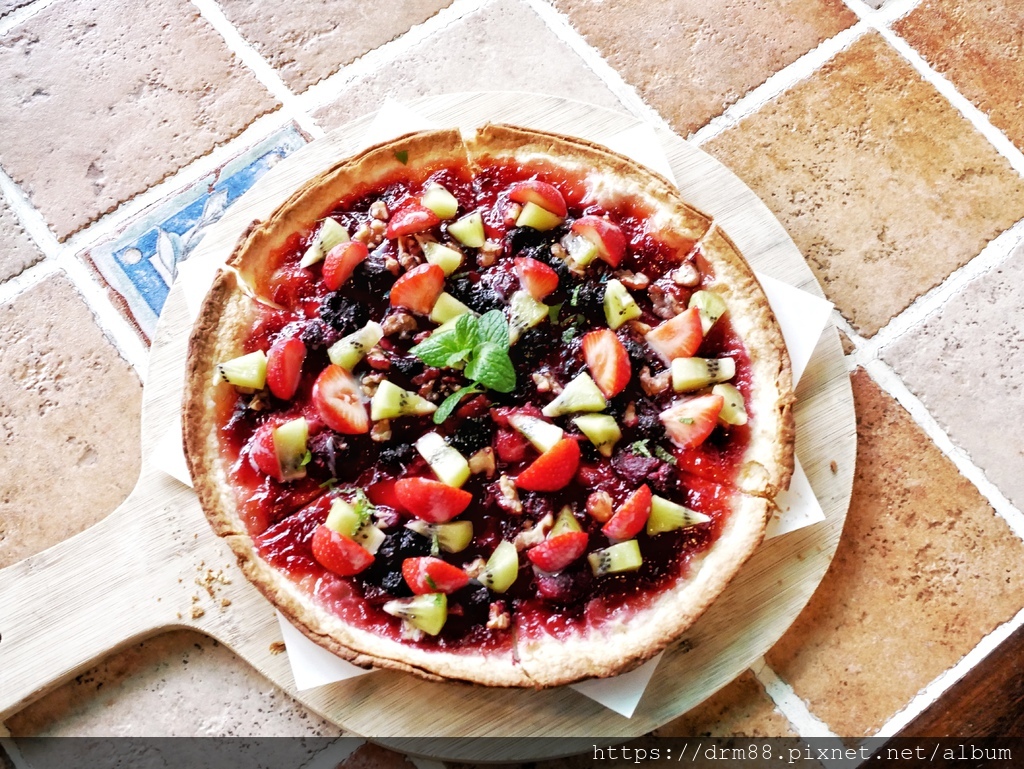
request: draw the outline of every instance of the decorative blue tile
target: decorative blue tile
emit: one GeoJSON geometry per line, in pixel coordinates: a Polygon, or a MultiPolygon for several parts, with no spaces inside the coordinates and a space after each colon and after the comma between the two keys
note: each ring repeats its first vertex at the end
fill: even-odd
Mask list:
{"type": "Polygon", "coordinates": [[[187,258],[202,238],[205,228],[219,220],[229,206],[279,161],[306,143],[307,139],[296,126],[290,125],[174,196],[143,211],[111,240],[92,248],[84,254],[105,281],[123,310],[139,329],[147,341],[152,339],[158,318],[176,273],[176,265],[187,258]]]}

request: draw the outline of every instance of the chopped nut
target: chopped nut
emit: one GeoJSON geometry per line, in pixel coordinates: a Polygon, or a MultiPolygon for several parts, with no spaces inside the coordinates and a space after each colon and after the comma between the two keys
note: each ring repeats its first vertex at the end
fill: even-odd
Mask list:
{"type": "Polygon", "coordinates": [[[398,260],[402,268],[407,271],[410,270],[419,265],[423,262],[422,258],[410,252],[401,251],[398,260]]]}
{"type": "Polygon", "coordinates": [[[270,644],[269,650],[272,655],[278,655],[286,651],[286,647],[284,643],[280,641],[275,641],[270,644]]]}
{"type": "Polygon", "coordinates": [[[391,364],[390,359],[383,349],[379,345],[375,345],[366,355],[366,360],[370,368],[380,371],[385,371],[390,370],[391,364]]]}
{"type": "Polygon", "coordinates": [[[355,240],[367,244],[371,243],[372,237],[369,226],[365,223],[359,224],[352,237],[355,240]]]}
{"type": "Polygon", "coordinates": [[[489,267],[494,265],[503,251],[503,247],[501,243],[488,239],[480,248],[477,257],[477,264],[481,267],[489,267]]]}
{"type": "Polygon", "coordinates": [[[589,495],[586,504],[586,512],[597,521],[602,523],[607,521],[612,517],[613,509],[611,495],[604,491],[597,491],[589,495]]]}
{"type": "Polygon", "coordinates": [[[551,392],[557,395],[561,393],[563,388],[561,384],[547,371],[534,372],[531,376],[537,387],[538,392],[544,393],[551,392]]]}
{"type": "Polygon", "coordinates": [[[417,394],[423,398],[435,402],[440,400],[440,394],[434,390],[439,380],[434,379],[426,382],[420,386],[417,394]]]}
{"type": "Polygon", "coordinates": [[[390,440],[392,436],[392,432],[389,419],[383,419],[374,423],[371,429],[370,434],[371,439],[376,442],[384,442],[390,440]]]}
{"type": "Polygon", "coordinates": [[[675,294],[675,292],[668,287],[654,283],[649,287],[648,292],[652,302],[652,310],[655,315],[664,319],[670,319],[676,316],[686,309],[685,306],[675,294]]]}
{"type": "Polygon", "coordinates": [[[656,376],[652,376],[649,367],[645,366],[640,370],[640,381],[643,391],[649,396],[657,395],[664,392],[669,389],[671,382],[671,370],[666,370],[656,376]]]}
{"type": "Polygon", "coordinates": [[[518,203],[514,202],[510,202],[505,212],[504,222],[507,226],[512,227],[514,226],[522,210],[522,206],[518,203]]]}
{"type": "Polygon", "coordinates": [[[510,626],[510,615],[506,608],[505,601],[496,601],[490,604],[488,620],[486,626],[489,629],[505,630],[510,626]]]}
{"type": "Polygon", "coordinates": [[[652,330],[652,327],[648,324],[635,319],[634,320],[628,321],[626,325],[635,335],[644,336],[652,330]]]}
{"type": "Polygon", "coordinates": [[[362,378],[361,387],[364,394],[368,397],[372,397],[376,392],[381,381],[385,379],[384,373],[369,373],[362,378]]]}
{"type": "Polygon", "coordinates": [[[486,560],[482,557],[478,557],[463,566],[463,570],[470,579],[476,579],[486,569],[486,560]]]}
{"type": "Polygon", "coordinates": [[[677,284],[686,287],[695,287],[699,283],[701,278],[700,273],[696,266],[691,262],[685,262],[671,273],[672,280],[677,284]]]}
{"type": "Polygon", "coordinates": [[[484,473],[488,479],[492,478],[496,470],[496,464],[494,452],[492,448],[488,446],[479,450],[469,458],[468,463],[471,473],[476,474],[484,473]]]}
{"type": "Polygon", "coordinates": [[[399,275],[401,271],[401,266],[399,261],[393,255],[386,255],[384,265],[385,269],[394,275],[399,275]]]}
{"type": "Polygon", "coordinates": [[[404,312],[396,312],[386,317],[382,325],[383,332],[385,336],[392,336],[397,334],[401,338],[410,338],[418,329],[418,325],[416,320],[411,314],[404,312]]]}
{"type": "Polygon", "coordinates": [[[643,273],[636,273],[626,270],[615,273],[616,276],[623,285],[632,290],[641,290],[647,288],[650,283],[650,279],[643,273]]]}
{"type": "Polygon", "coordinates": [[[377,200],[372,203],[369,208],[370,216],[377,220],[387,220],[389,217],[389,212],[386,203],[382,200],[377,200]]]}
{"type": "Polygon", "coordinates": [[[561,260],[566,259],[568,255],[565,249],[562,245],[558,243],[554,243],[551,247],[551,254],[555,257],[561,260]]]}
{"type": "Polygon", "coordinates": [[[623,424],[627,427],[634,427],[638,423],[638,419],[635,407],[635,403],[630,402],[625,409],[623,417],[623,424]]]}
{"type": "Polygon", "coordinates": [[[518,551],[522,551],[541,543],[545,540],[548,533],[552,527],[554,519],[551,513],[547,513],[541,520],[535,523],[528,520],[524,522],[524,528],[514,538],[513,543],[518,551]]]}
{"type": "Polygon", "coordinates": [[[523,507],[521,501],[519,500],[518,493],[513,481],[507,475],[502,474],[498,481],[498,486],[500,493],[497,498],[497,502],[500,507],[510,513],[516,515],[521,515],[523,511],[523,507]]]}

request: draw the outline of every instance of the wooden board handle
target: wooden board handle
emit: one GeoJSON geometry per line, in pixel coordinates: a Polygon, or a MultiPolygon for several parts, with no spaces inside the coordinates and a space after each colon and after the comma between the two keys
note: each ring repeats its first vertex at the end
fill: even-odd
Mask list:
{"type": "Polygon", "coordinates": [[[169,575],[154,574],[152,557],[167,543],[160,543],[162,534],[147,526],[141,511],[153,502],[140,483],[126,500],[105,519],[80,534],[23,561],[0,570],[0,721],[63,681],[75,675],[104,654],[174,622],[172,605],[161,606],[160,594],[167,595],[169,575]]]}

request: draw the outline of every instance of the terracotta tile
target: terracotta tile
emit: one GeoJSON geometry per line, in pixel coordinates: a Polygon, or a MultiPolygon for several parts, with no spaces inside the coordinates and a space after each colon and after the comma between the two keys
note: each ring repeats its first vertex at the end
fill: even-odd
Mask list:
{"type": "Polygon", "coordinates": [[[776,710],[775,706],[753,674],[748,671],[700,705],[656,731],[658,737],[769,737],[796,736],[785,717],[776,710]]]}
{"type": "Polygon", "coordinates": [[[138,477],[140,463],[139,430],[141,390],[138,378],[103,335],[83,301],[65,277],[56,276],[22,294],[0,311],[0,465],[0,569],[63,540],[109,514],[128,494],[138,477]]]}
{"type": "Polygon", "coordinates": [[[896,32],[907,39],[932,66],[951,80],[960,92],[987,114],[994,125],[1003,130],[1018,147],[1024,149],[1024,113],[1021,108],[1021,94],[1024,90],[1024,18],[1018,0],[988,0],[982,3],[959,0],[926,0],[893,26],[896,32]]]}
{"type": "Polygon", "coordinates": [[[645,0],[627,3],[589,2],[585,0],[555,0],[555,5],[567,15],[575,28],[682,134],[689,134],[722,112],[730,104],[811,49],[855,22],[857,17],[839,0],[732,0],[710,3],[699,0],[645,0]]]}
{"type": "Polygon", "coordinates": [[[191,5],[170,0],[136,3],[95,0],[88,2],[58,2],[22,23],[0,41],[0,110],[6,117],[0,124],[0,163],[29,196],[61,240],[238,133],[257,116],[275,107],[275,102],[249,72],[238,63],[217,34],[191,5]]]}
{"type": "Polygon", "coordinates": [[[920,689],[958,661],[995,627],[1010,618],[1024,605],[1024,574],[1019,566],[1024,555],[1024,545],[950,461],[943,456],[901,406],[879,388],[862,369],[852,375],[858,426],[858,457],[851,505],[836,557],[819,588],[793,626],[767,656],[769,664],[834,732],[845,737],[870,735],[911,700],[920,689]]]}
{"type": "Polygon", "coordinates": [[[1024,343],[1024,243],[998,268],[971,282],[928,319],[883,350],[882,354],[952,438],[1018,508],[1024,508],[1024,445],[999,439],[1010,425],[1024,425],[1024,366],[1022,362],[1024,343]]]}
{"type": "Polygon", "coordinates": [[[177,631],[158,636],[123,650],[27,707],[6,722],[13,737],[40,736],[339,736],[340,730],[311,713],[263,678],[258,672],[216,641],[189,631],[177,631]]]}
{"type": "Polygon", "coordinates": [[[980,252],[986,242],[1024,215],[1024,181],[976,130],[875,33],[864,36],[809,78],[703,146],[742,177],[777,215],[805,255],[828,295],[859,333],[869,337],[921,295],[980,252]]]}
{"type": "Polygon", "coordinates": [[[847,334],[846,335],[841,329],[839,332],[840,339],[844,354],[849,355],[856,351],[856,346],[847,334]]]}
{"type": "Polygon", "coordinates": [[[223,0],[220,4],[225,14],[239,30],[279,72],[282,78],[291,89],[300,92],[372,50],[403,34],[451,4],[451,0],[409,0],[389,5],[386,11],[380,6],[356,0],[303,0],[272,6],[250,0],[223,0]]]}
{"type": "Polygon", "coordinates": [[[495,0],[436,33],[370,75],[362,77],[347,86],[334,103],[321,109],[314,117],[328,130],[376,109],[387,95],[408,101],[419,96],[461,91],[488,90],[530,91],[563,96],[622,110],[622,104],[576,54],[556,37],[534,11],[519,0],[495,0]],[[515,35],[507,35],[514,28],[515,35]]]}
{"type": "Polygon", "coordinates": [[[18,219],[4,198],[0,197],[0,282],[17,275],[43,258],[43,254],[22,227],[18,219]]]}

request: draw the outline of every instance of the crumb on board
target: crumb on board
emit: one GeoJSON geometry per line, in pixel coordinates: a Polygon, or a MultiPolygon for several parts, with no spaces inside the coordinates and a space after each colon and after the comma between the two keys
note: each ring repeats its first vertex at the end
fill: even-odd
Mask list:
{"type": "Polygon", "coordinates": [[[222,607],[227,607],[231,605],[231,600],[227,598],[225,598],[221,600],[220,605],[222,607]]]}
{"type": "Polygon", "coordinates": [[[832,460],[830,463],[829,468],[830,466],[830,471],[834,474],[836,474],[838,470],[838,465],[836,461],[832,460]]]}
{"type": "Polygon", "coordinates": [[[270,653],[275,656],[285,652],[286,648],[284,643],[281,641],[276,641],[270,644],[269,649],[270,653]]]}
{"type": "Polygon", "coordinates": [[[192,619],[196,619],[200,618],[205,615],[205,610],[197,605],[192,608],[191,615],[192,619]]]}

